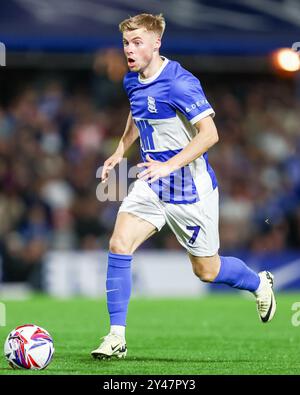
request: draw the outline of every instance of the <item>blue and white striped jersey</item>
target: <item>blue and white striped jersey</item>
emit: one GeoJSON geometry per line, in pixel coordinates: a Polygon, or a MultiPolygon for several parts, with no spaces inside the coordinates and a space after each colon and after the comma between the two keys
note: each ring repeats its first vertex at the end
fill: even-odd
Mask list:
{"type": "MultiPolygon", "coordinates": [[[[139,130],[142,160],[146,162],[146,153],[155,160],[166,161],[183,149],[197,133],[197,129],[193,125],[201,119],[207,116],[214,116],[214,111],[207,100],[198,79],[185,69],[177,62],[164,58],[164,62],[155,75],[147,79],[142,79],[138,73],[134,72],[127,73],[124,79],[124,87],[129,98],[131,111],[134,121],[139,130]]],[[[153,183],[151,187],[161,200],[168,203],[181,204],[188,204],[197,202],[217,187],[217,182],[214,172],[209,163],[207,152],[188,165],[153,183]]]]}

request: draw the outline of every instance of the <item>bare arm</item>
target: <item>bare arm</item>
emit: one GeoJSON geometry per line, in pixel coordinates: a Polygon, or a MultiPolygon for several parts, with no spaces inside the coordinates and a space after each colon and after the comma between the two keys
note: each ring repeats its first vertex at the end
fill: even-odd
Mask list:
{"type": "Polygon", "coordinates": [[[200,120],[194,125],[197,129],[198,133],[189,143],[185,148],[166,162],[162,162],[156,161],[147,156],[148,162],[138,164],[138,167],[146,167],[146,170],[142,171],[138,176],[140,179],[152,182],[156,181],[158,178],[166,176],[172,172],[192,162],[203,154],[218,141],[218,133],[213,120],[210,116],[200,120]]]}
{"type": "Polygon", "coordinates": [[[138,130],[134,123],[131,112],[130,110],[125,129],[125,130],[121,138],[116,150],[104,163],[101,176],[101,182],[105,182],[108,178],[109,171],[113,169],[118,163],[120,163],[125,153],[136,140],[139,135],[138,130]]]}
{"type": "Polygon", "coordinates": [[[172,171],[176,170],[190,163],[199,157],[215,144],[217,143],[219,139],[217,130],[214,122],[212,117],[208,116],[200,120],[193,126],[197,127],[198,133],[183,150],[169,160],[167,161],[171,167],[172,171]]]}
{"type": "Polygon", "coordinates": [[[137,139],[139,135],[138,130],[134,123],[131,112],[130,110],[124,132],[121,138],[118,146],[115,152],[122,153],[123,156],[125,153],[136,140],[137,139]]]}

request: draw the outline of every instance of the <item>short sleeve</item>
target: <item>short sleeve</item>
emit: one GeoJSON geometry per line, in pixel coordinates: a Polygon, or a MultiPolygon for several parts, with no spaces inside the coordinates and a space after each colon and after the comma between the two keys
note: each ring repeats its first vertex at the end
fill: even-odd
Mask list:
{"type": "Polygon", "coordinates": [[[193,124],[206,117],[210,115],[210,116],[214,117],[215,113],[213,109],[207,100],[204,93],[200,83],[198,79],[191,74],[184,74],[177,79],[173,82],[170,91],[170,102],[173,107],[177,110],[184,114],[187,119],[193,124]]]}

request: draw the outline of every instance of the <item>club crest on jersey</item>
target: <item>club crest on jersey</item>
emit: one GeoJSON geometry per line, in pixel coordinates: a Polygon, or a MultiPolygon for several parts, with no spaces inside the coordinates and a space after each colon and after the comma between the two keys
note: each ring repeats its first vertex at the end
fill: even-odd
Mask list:
{"type": "Polygon", "coordinates": [[[157,111],[155,98],[154,98],[150,96],[148,96],[148,111],[152,113],[156,113],[159,111],[157,111]]]}

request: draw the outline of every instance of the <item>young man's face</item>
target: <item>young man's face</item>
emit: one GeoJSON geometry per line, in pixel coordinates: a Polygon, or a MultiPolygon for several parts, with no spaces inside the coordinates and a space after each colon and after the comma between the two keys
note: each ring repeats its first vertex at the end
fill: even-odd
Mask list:
{"type": "Polygon", "coordinates": [[[148,31],[144,28],[140,28],[132,31],[125,31],[123,34],[123,40],[124,52],[127,59],[127,63],[130,70],[136,72],[142,72],[150,63],[153,57],[154,52],[159,50],[160,44],[160,37],[156,33],[148,31]]]}

